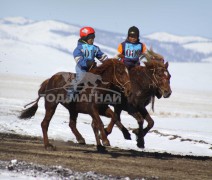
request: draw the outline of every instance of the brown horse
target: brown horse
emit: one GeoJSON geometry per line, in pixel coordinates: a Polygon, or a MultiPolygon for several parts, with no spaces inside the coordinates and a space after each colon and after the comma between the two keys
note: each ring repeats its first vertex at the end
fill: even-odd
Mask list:
{"type": "MultiPolygon", "coordinates": [[[[144,137],[147,133],[154,125],[154,121],[146,110],[146,106],[152,101],[152,107],[154,110],[154,101],[155,95],[159,100],[162,96],[167,99],[172,93],[170,86],[170,80],[171,76],[168,70],[168,62],[164,64],[163,56],[155,53],[152,49],[147,52],[146,56],[147,62],[145,62],[145,67],[139,66],[130,69],[130,77],[132,88],[132,94],[128,98],[122,97],[122,103],[114,105],[114,114],[115,112],[117,122],[115,122],[124,135],[125,139],[131,139],[130,134],[126,128],[119,122],[121,121],[120,116],[121,111],[124,110],[126,111],[136,119],[139,125],[139,128],[133,131],[137,136],[137,146],[144,149],[144,137]],[[144,118],[148,123],[147,128],[143,129],[144,118]]],[[[111,121],[107,128],[105,130],[106,134],[110,134],[114,125],[114,121],[111,121]]]]}
{"type": "MultiPolygon", "coordinates": [[[[85,89],[83,85],[83,91],[80,93],[76,93],[72,100],[66,98],[67,96],[67,86],[71,84],[75,76],[73,73],[63,72],[55,74],[51,78],[46,80],[42,83],[40,88],[38,92],[38,99],[29,104],[36,103],[28,109],[23,110],[19,118],[24,119],[30,118],[35,115],[38,107],[38,101],[43,95],[45,99],[45,107],[46,111],[45,116],[41,124],[43,135],[44,144],[45,148],[50,150],[54,149],[53,145],[49,143],[47,131],[51,120],[59,103],[68,109],[70,116],[70,120],[69,125],[78,142],[85,145],[85,140],[79,132],[76,127],[76,121],[79,113],[89,114],[93,119],[92,123],[92,127],[95,135],[97,146],[97,151],[102,151],[106,150],[104,146],[109,146],[110,144],[105,133],[103,124],[100,118],[100,115],[103,115],[107,117],[114,117],[113,112],[105,103],[111,104],[111,99],[107,102],[104,101],[106,96],[108,101],[108,94],[119,93],[111,90],[118,90],[120,95],[122,91],[127,97],[131,91],[131,85],[129,79],[129,74],[127,69],[124,64],[119,61],[115,59],[110,59],[104,62],[100,66],[90,70],[91,71],[87,74],[91,76],[90,82],[85,82],[86,86],[91,83],[91,86],[85,89]],[[100,141],[98,133],[100,131],[102,139],[103,147],[100,141]],[[93,81],[96,76],[96,85],[94,88],[94,81],[93,81]],[[94,77],[93,79],[93,75],[97,75],[94,77]]],[[[86,79],[88,79],[86,75],[86,79]]]]}

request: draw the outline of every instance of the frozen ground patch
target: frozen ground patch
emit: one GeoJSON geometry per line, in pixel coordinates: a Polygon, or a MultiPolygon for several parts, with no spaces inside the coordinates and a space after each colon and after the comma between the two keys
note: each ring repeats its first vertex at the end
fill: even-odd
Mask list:
{"type": "Polygon", "coordinates": [[[109,179],[113,180],[114,179],[126,180],[129,178],[125,177],[122,177],[108,176],[97,173],[92,171],[86,172],[85,173],[73,171],[69,169],[64,168],[61,166],[52,166],[52,167],[41,165],[30,163],[22,162],[24,161],[11,160],[10,162],[6,161],[0,161],[0,179],[15,180],[57,180],[61,179],[66,180],[71,179],[75,180],[88,179],[95,179],[104,180],[109,179]]]}

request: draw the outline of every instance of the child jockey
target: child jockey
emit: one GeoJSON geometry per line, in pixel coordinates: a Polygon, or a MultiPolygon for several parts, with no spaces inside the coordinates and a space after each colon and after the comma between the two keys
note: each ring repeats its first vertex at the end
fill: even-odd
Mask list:
{"type": "MultiPolygon", "coordinates": [[[[80,82],[81,80],[88,71],[92,68],[96,66],[95,58],[102,62],[105,60],[107,60],[107,55],[102,52],[98,46],[94,45],[95,31],[92,27],[84,27],[80,29],[80,38],[78,41],[77,47],[75,49],[73,53],[74,58],[76,62],[77,63],[75,68],[76,70],[76,83],[80,82]]],[[[73,89],[73,88],[69,90],[68,95],[69,95],[73,94],[76,89],[73,89]]]]}
{"type": "Polygon", "coordinates": [[[118,46],[118,53],[115,58],[121,58],[121,59],[128,69],[130,69],[135,66],[140,65],[140,64],[139,60],[142,59],[144,53],[146,53],[147,49],[145,44],[140,42],[139,37],[139,30],[137,27],[133,26],[129,28],[128,33],[127,39],[118,46]]]}

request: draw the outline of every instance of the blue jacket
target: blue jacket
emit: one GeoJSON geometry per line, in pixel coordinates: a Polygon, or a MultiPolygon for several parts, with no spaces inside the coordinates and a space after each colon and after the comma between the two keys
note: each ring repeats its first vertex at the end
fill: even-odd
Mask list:
{"type": "Polygon", "coordinates": [[[95,57],[96,58],[101,61],[103,61],[108,58],[107,57],[99,48],[98,46],[94,45],[90,45],[85,42],[79,39],[78,44],[73,53],[73,55],[77,63],[77,64],[81,69],[86,70],[87,70],[87,65],[86,63],[88,60],[95,61],[95,57]]]}

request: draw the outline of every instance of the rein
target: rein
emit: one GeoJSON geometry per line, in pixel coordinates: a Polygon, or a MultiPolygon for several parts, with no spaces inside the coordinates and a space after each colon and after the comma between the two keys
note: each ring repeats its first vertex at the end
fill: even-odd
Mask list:
{"type": "Polygon", "coordinates": [[[159,88],[162,91],[162,89],[159,87],[159,85],[158,85],[158,81],[155,75],[155,68],[154,69],[150,69],[153,70],[153,74],[152,75],[154,79],[154,80],[146,73],[146,70],[145,73],[146,75],[151,80],[152,84],[149,85],[149,88],[151,88],[152,85],[153,87],[155,86],[157,88],[159,88]],[[156,80],[154,81],[154,80],[156,80]],[[155,82],[156,81],[156,83],[155,82]]]}
{"type": "Polygon", "coordinates": [[[130,81],[128,81],[123,84],[117,79],[116,75],[115,71],[116,73],[115,69],[115,65],[113,60],[112,59],[114,71],[114,78],[118,84],[119,85],[117,85],[113,83],[115,85],[119,87],[122,91],[123,92],[124,92],[126,84],[130,83],[130,81]]]}
{"type": "MultiPolygon", "coordinates": [[[[149,86],[149,90],[151,87],[151,85],[154,87],[155,85],[155,87],[160,89],[161,91],[163,90],[159,87],[157,77],[156,79],[155,72],[155,67],[154,69],[150,69],[153,70],[153,74],[152,75],[156,82],[155,84],[154,80],[146,73],[146,70],[145,72],[146,76],[152,81],[152,85],[151,83],[149,86]]],[[[151,98],[152,104],[152,110],[154,113],[154,104],[155,100],[155,96],[154,94],[151,98]]]]}

